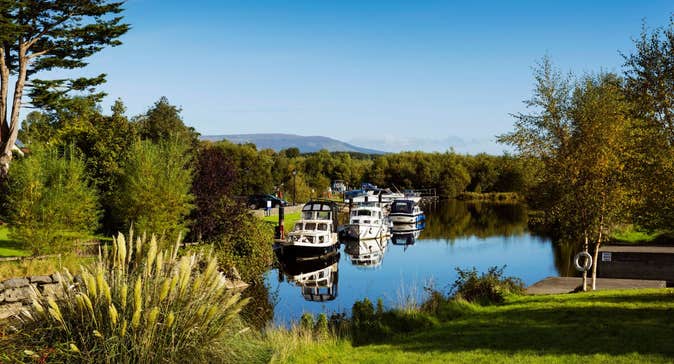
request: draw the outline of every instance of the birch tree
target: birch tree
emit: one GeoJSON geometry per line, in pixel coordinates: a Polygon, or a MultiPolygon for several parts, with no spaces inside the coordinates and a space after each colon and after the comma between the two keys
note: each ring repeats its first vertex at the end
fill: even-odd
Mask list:
{"type": "Polygon", "coordinates": [[[121,22],[122,2],[110,2],[102,0],[0,0],[0,180],[7,177],[12,157],[12,149],[15,143],[19,127],[19,119],[24,93],[31,97],[33,107],[41,107],[57,102],[72,91],[94,93],[93,88],[105,81],[105,74],[90,78],[44,80],[35,77],[43,71],[49,71],[57,69],[76,69],[87,65],[86,59],[107,46],[116,46],[120,44],[119,37],[129,30],[129,26],[121,22]],[[10,83],[14,79],[14,86],[10,96],[10,83]]]}
{"type": "MultiPolygon", "coordinates": [[[[536,85],[532,99],[526,102],[527,106],[534,108],[534,112],[527,114],[516,114],[515,131],[498,137],[501,142],[514,145],[522,155],[539,159],[545,164],[541,192],[537,197],[546,215],[546,219],[560,238],[582,242],[583,250],[587,252],[593,245],[595,263],[592,268],[593,290],[596,284],[596,264],[599,249],[615,219],[623,210],[624,192],[622,176],[627,135],[629,128],[629,104],[625,99],[621,80],[614,74],[603,74],[583,77],[572,86],[572,80],[555,70],[548,59],[544,59],[535,71],[536,85]]],[[[583,275],[583,290],[587,289],[586,271],[583,275]]]]}

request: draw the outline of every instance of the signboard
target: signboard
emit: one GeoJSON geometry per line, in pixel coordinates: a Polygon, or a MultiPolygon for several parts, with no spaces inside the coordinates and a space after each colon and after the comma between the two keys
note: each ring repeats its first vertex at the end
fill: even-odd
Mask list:
{"type": "Polygon", "coordinates": [[[611,262],[612,260],[612,253],[610,252],[602,252],[601,257],[601,261],[604,262],[611,262]]]}

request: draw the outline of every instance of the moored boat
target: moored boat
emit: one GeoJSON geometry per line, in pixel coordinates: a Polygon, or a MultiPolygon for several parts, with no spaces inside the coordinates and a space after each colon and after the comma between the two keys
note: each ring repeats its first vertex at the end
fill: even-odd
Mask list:
{"type": "Polygon", "coordinates": [[[414,200],[400,199],[401,200],[396,200],[391,204],[389,217],[393,224],[417,224],[425,220],[425,216],[419,205],[414,200]]]}
{"type": "Polygon", "coordinates": [[[317,256],[331,251],[338,242],[336,230],[338,209],[335,203],[331,201],[315,200],[317,201],[310,201],[303,206],[301,213],[301,219],[296,222],[292,231],[288,232],[287,237],[281,244],[284,254],[299,256],[317,256]]]}
{"type": "Polygon", "coordinates": [[[387,218],[385,209],[378,203],[372,202],[370,203],[362,203],[353,208],[350,213],[349,224],[342,227],[339,233],[339,237],[341,241],[350,240],[364,240],[385,237],[390,235],[389,226],[390,228],[390,220],[387,218]]]}

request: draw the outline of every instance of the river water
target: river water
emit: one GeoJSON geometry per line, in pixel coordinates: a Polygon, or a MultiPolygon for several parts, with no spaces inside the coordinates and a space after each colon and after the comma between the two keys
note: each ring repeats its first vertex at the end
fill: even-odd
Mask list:
{"type": "Polygon", "coordinates": [[[281,260],[279,267],[271,270],[266,274],[265,279],[274,313],[273,321],[278,324],[285,325],[298,320],[303,313],[349,313],[354,302],[367,297],[375,303],[380,297],[388,308],[424,299],[424,286],[447,292],[456,278],[456,268],[467,269],[474,267],[483,272],[493,266],[505,266],[505,275],[519,277],[528,285],[549,276],[556,276],[566,269],[566,262],[560,266],[560,258],[549,238],[536,236],[527,230],[527,212],[525,206],[513,205],[475,204],[451,201],[425,207],[427,219],[425,228],[418,233],[419,237],[408,235],[396,236],[392,239],[377,242],[340,244],[338,253],[322,259],[299,262],[281,260]],[[308,279],[318,283],[302,284],[302,279],[308,279]]]}

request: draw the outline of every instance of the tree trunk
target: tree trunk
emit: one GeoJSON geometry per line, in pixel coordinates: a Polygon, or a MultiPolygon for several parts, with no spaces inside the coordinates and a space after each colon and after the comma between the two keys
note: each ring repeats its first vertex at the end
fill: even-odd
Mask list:
{"type": "Polygon", "coordinates": [[[9,61],[7,56],[8,52],[4,44],[0,48],[0,148],[3,147],[9,135],[9,128],[7,122],[7,99],[9,80],[9,61]]]}
{"type": "MultiPolygon", "coordinates": [[[[582,284],[583,288],[582,289],[584,292],[587,291],[587,271],[583,271],[582,278],[582,284]]],[[[584,233],[584,247],[583,251],[586,252],[588,252],[588,234],[586,230],[584,233]]]]}
{"type": "Polygon", "coordinates": [[[598,261],[598,255],[600,247],[602,242],[603,234],[603,226],[604,218],[602,214],[600,221],[598,237],[594,252],[593,258],[592,273],[592,291],[596,290],[597,269],[598,261]]]}
{"type": "Polygon", "coordinates": [[[7,135],[3,135],[2,139],[3,143],[0,153],[0,180],[5,179],[8,174],[9,168],[12,158],[12,149],[15,144],[17,138],[19,126],[19,114],[21,106],[21,101],[27,73],[27,68],[29,60],[26,56],[27,48],[22,42],[19,46],[19,70],[15,86],[13,98],[12,111],[7,135]]]}

